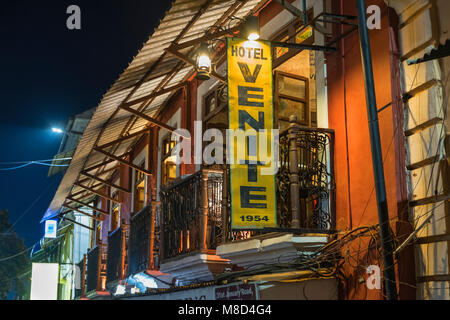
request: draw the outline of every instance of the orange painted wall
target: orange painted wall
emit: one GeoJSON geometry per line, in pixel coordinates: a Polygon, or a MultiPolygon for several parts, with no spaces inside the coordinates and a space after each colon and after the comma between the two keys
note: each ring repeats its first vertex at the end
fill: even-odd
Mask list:
{"type": "MultiPolygon", "coordinates": [[[[335,157],[337,192],[337,227],[341,230],[349,228],[351,218],[352,228],[361,225],[374,224],[378,222],[375,190],[371,196],[374,184],[373,172],[363,74],[359,41],[359,35],[356,31],[344,39],[344,61],[342,61],[340,50],[327,56],[329,127],[335,129],[336,135],[336,148],[335,157]],[[350,220],[348,212],[351,206],[351,215],[350,220]],[[350,188],[350,200],[348,194],[348,188],[350,188]]],[[[389,43],[387,28],[387,16],[383,16],[381,30],[370,30],[370,36],[377,105],[379,109],[391,101],[391,89],[389,43]]],[[[395,149],[392,141],[394,133],[391,108],[387,108],[378,114],[382,146],[388,203],[390,217],[395,217],[397,212],[396,201],[395,149]]],[[[344,5],[344,13],[356,15],[355,1],[345,0],[344,5]]],[[[384,1],[367,1],[367,4],[375,3],[385,8],[384,1]]]]}
{"type": "MultiPolygon", "coordinates": [[[[329,127],[334,129],[336,134],[335,157],[336,189],[336,214],[338,230],[348,230],[363,226],[378,224],[378,218],[368,123],[363,73],[358,32],[355,31],[338,45],[338,50],[334,53],[327,55],[329,127]]],[[[388,10],[383,0],[367,0],[366,5],[377,4],[382,10],[382,25],[380,30],[369,30],[377,105],[378,109],[391,102],[393,93],[391,86],[391,61],[388,25],[388,10]]],[[[402,159],[401,153],[395,142],[393,115],[394,109],[389,107],[378,113],[384,166],[389,215],[392,230],[396,231],[395,220],[398,214],[398,205],[405,199],[400,199],[397,189],[402,186],[395,163],[402,159]]],[[[367,278],[366,266],[370,264],[382,265],[379,254],[367,248],[369,239],[356,240],[343,254],[346,258],[345,268],[348,280],[343,291],[344,298],[355,299],[380,299],[384,297],[379,290],[367,290],[365,283],[359,280],[367,278]]],[[[356,16],[356,2],[352,0],[333,0],[333,12],[356,16]]]]}

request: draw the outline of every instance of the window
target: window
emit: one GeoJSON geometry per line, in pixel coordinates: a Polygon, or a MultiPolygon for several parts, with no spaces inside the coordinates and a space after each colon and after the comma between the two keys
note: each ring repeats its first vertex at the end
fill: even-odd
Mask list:
{"type": "MultiPolygon", "coordinates": [[[[314,37],[313,28],[310,26],[303,26],[302,21],[298,19],[290,23],[273,37],[272,41],[282,42],[311,44],[314,42],[314,37]]],[[[281,47],[273,47],[273,64],[274,68],[275,68],[283,63],[300,52],[301,50],[296,49],[292,49],[281,47]]],[[[312,11],[308,12],[309,22],[312,18],[312,11]]]]}
{"type": "Polygon", "coordinates": [[[102,225],[100,222],[97,226],[96,231],[96,235],[95,242],[96,240],[95,244],[98,245],[99,245],[99,244],[101,240],[101,229],[102,225]]]}
{"type": "MultiPolygon", "coordinates": [[[[220,84],[212,89],[204,96],[203,103],[203,130],[204,132],[209,129],[217,129],[221,131],[223,136],[226,137],[226,129],[228,129],[228,88],[226,84],[220,84]]],[[[203,142],[203,151],[206,146],[212,142],[203,142]]],[[[208,167],[211,169],[217,169],[215,164],[208,167]]],[[[215,156],[214,151],[213,151],[212,155],[215,156]]]]}
{"type": "Polygon", "coordinates": [[[309,87],[308,79],[304,77],[287,73],[276,71],[275,74],[275,85],[274,100],[276,113],[278,116],[278,127],[281,131],[289,126],[289,118],[292,114],[297,116],[297,122],[302,125],[309,126],[309,107],[308,103],[309,99],[308,93],[309,91],[309,87]]]}
{"type": "Polygon", "coordinates": [[[222,129],[221,127],[224,125],[228,126],[227,111],[228,100],[227,97],[227,84],[222,84],[212,89],[204,96],[203,107],[203,119],[205,122],[205,129],[213,128],[222,129]]]}
{"type": "Polygon", "coordinates": [[[176,157],[171,155],[172,150],[176,145],[176,141],[171,141],[171,135],[169,134],[163,139],[162,146],[162,166],[161,175],[162,185],[166,185],[170,182],[176,179],[176,157]]]}
{"type": "MultiPolygon", "coordinates": [[[[144,208],[145,194],[145,174],[137,170],[135,170],[135,178],[134,199],[134,213],[138,212],[144,208]]],[[[142,168],[145,166],[145,160],[138,166],[142,168]]]]}
{"type": "Polygon", "coordinates": [[[115,204],[112,209],[111,218],[111,226],[110,230],[111,232],[117,229],[120,225],[120,208],[119,204],[115,204]]]}

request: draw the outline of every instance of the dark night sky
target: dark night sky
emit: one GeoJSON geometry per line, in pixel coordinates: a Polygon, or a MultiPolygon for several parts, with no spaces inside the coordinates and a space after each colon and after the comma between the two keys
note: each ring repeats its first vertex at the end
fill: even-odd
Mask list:
{"type": "MultiPolygon", "coordinates": [[[[98,105],[102,96],[118,77],[151,34],[170,6],[171,1],[128,0],[38,1],[16,1],[3,2],[0,11],[0,68],[1,72],[0,85],[0,162],[50,159],[57,151],[62,137],[51,132],[51,126],[64,126],[69,117],[98,105]],[[77,4],[81,9],[82,30],[71,31],[66,28],[67,6],[77,4]]],[[[43,234],[43,226],[39,222],[55,193],[61,174],[47,179],[48,167],[34,166],[12,171],[0,171],[0,209],[9,209],[11,222],[15,222],[38,197],[43,194],[29,212],[17,223],[16,228],[20,236],[25,238],[27,245],[35,243],[43,234]]],[[[6,164],[0,164],[0,168],[6,168],[6,164]]]]}

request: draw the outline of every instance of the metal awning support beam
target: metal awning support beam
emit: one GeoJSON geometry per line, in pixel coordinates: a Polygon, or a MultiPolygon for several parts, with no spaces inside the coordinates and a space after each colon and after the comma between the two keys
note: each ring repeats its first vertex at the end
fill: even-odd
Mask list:
{"type": "Polygon", "coordinates": [[[280,47],[296,49],[303,50],[310,50],[319,51],[332,52],[336,51],[336,48],[328,46],[312,45],[305,44],[301,44],[282,42],[278,42],[272,41],[271,43],[273,47],[280,47]]]}
{"type": "Polygon", "coordinates": [[[143,173],[147,175],[151,175],[152,173],[149,171],[131,163],[120,158],[104,150],[97,147],[95,147],[92,149],[103,154],[108,157],[117,161],[125,165],[143,173]]]}
{"type": "Polygon", "coordinates": [[[66,220],[80,226],[88,229],[94,231],[95,229],[89,226],[87,226],[71,219],[66,217],[63,214],[62,219],[65,220],[66,220]]]}
{"type": "Polygon", "coordinates": [[[188,47],[203,43],[203,42],[211,40],[216,39],[225,35],[229,34],[233,34],[233,33],[238,31],[240,26],[236,26],[231,28],[220,31],[207,35],[200,37],[196,39],[184,42],[181,44],[176,44],[169,47],[170,50],[174,50],[178,51],[188,47]]]}
{"type": "Polygon", "coordinates": [[[144,134],[149,133],[150,129],[149,128],[145,128],[145,129],[135,132],[135,133],[122,136],[122,137],[110,142],[100,146],[97,147],[103,149],[104,149],[120,143],[124,141],[144,134]]]}
{"type": "MultiPolygon", "coordinates": [[[[111,163],[115,161],[116,160],[110,159],[108,160],[107,160],[99,164],[92,166],[88,168],[84,169],[84,171],[88,172],[99,168],[111,163]]],[[[119,157],[122,157],[126,155],[126,154],[123,155],[119,157]]]]}
{"type": "Polygon", "coordinates": [[[74,208],[65,203],[63,206],[64,207],[70,210],[75,211],[82,214],[87,216],[97,221],[102,221],[104,220],[100,217],[97,217],[95,216],[80,210],[76,208],[74,208]]]}
{"type": "MultiPolygon", "coordinates": [[[[94,210],[103,214],[109,215],[109,212],[108,212],[85,203],[77,199],[75,199],[69,196],[69,197],[65,198],[71,202],[74,202],[86,207],[90,208],[90,209],[94,210]]],[[[67,204],[67,201],[66,202],[67,204]]]]}
{"type": "Polygon", "coordinates": [[[84,175],[89,178],[97,181],[110,187],[115,188],[126,193],[131,193],[131,191],[121,186],[119,186],[108,181],[100,178],[96,176],[90,174],[86,172],[82,171],[81,174],[84,175]]]}
{"type": "Polygon", "coordinates": [[[77,182],[75,185],[88,191],[91,193],[95,194],[101,197],[116,203],[122,203],[122,201],[113,198],[99,191],[93,189],[89,187],[83,185],[77,182]]]}
{"type": "MultiPolygon", "coordinates": [[[[186,137],[176,132],[176,128],[174,128],[166,124],[141,112],[121,104],[120,108],[141,118],[148,121],[153,124],[158,126],[182,137],[186,139],[190,139],[190,137],[186,137]]],[[[97,147],[93,149],[97,150],[97,147]]]]}
{"type": "MultiPolygon", "coordinates": [[[[85,193],[88,192],[85,190],[81,190],[83,191],[79,191],[73,194],[68,195],[71,197],[75,197],[81,194],[84,194],[81,198],[79,198],[80,200],[86,196],[85,193]]],[[[96,184],[92,186],[92,188],[96,188],[101,186],[102,184],[100,183],[98,184],[96,184]]],[[[78,181],[78,183],[83,183],[87,181],[89,181],[89,179],[86,179],[78,181]]]]}
{"type": "MultiPolygon", "coordinates": [[[[119,168],[120,166],[121,165],[117,165],[109,169],[102,171],[98,173],[96,173],[97,178],[98,177],[102,176],[102,175],[115,170],[119,168]]],[[[92,179],[88,178],[84,178],[86,179],[78,180],[79,183],[84,183],[92,179]]],[[[85,172],[87,171],[85,170],[84,170],[85,172]]]]}
{"type": "Polygon", "coordinates": [[[303,16],[303,12],[299,9],[292,5],[292,4],[285,0],[276,0],[276,2],[278,2],[280,4],[287,10],[292,14],[297,17],[301,17],[303,16]]]}
{"type": "MultiPolygon", "coordinates": [[[[345,15],[329,13],[323,12],[325,13],[322,13],[323,16],[336,19],[352,20],[356,20],[358,18],[357,16],[349,15],[345,15]]],[[[337,23],[339,23],[338,21],[337,23]]]]}
{"type": "Polygon", "coordinates": [[[138,104],[157,97],[164,94],[169,93],[173,91],[183,87],[187,84],[186,82],[182,82],[182,83],[175,85],[174,86],[159,90],[150,94],[136,99],[131,101],[122,103],[121,106],[130,107],[134,105],[138,104]]]}

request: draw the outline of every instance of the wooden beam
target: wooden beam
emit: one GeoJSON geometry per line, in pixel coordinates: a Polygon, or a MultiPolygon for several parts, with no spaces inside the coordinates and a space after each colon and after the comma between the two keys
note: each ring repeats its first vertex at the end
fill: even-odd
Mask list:
{"type": "Polygon", "coordinates": [[[413,49],[400,58],[400,61],[403,62],[421,51],[427,48],[428,46],[436,44],[435,43],[435,39],[432,38],[430,39],[421,45],[413,49]]]}
{"type": "Polygon", "coordinates": [[[114,145],[120,143],[124,141],[135,137],[141,135],[148,133],[150,130],[150,128],[145,128],[145,129],[135,132],[135,133],[122,136],[122,137],[110,142],[103,145],[97,146],[99,148],[104,149],[114,145]]]}
{"type": "Polygon", "coordinates": [[[96,147],[95,147],[92,149],[103,154],[125,165],[143,173],[147,175],[152,175],[152,173],[138,166],[124,160],[110,153],[96,147]]]}
{"type": "MultiPolygon", "coordinates": [[[[120,168],[120,164],[118,165],[117,165],[109,169],[101,171],[102,172],[96,173],[96,176],[100,176],[107,173],[115,170],[119,168],[120,168]]],[[[84,178],[86,179],[78,180],[79,183],[84,183],[92,179],[88,178],[84,178]]],[[[86,172],[85,169],[84,171],[86,172]]]]}
{"type": "Polygon", "coordinates": [[[110,213],[99,208],[97,208],[88,204],[85,203],[77,199],[75,199],[69,196],[68,198],[67,196],[67,200],[77,203],[84,206],[101,213],[104,214],[109,215],[110,213]]]}
{"type": "Polygon", "coordinates": [[[240,26],[235,26],[235,27],[228,29],[223,30],[218,32],[203,36],[199,38],[184,42],[181,44],[175,44],[171,46],[170,45],[171,50],[175,50],[178,51],[185,48],[192,46],[214,39],[216,39],[227,34],[231,34],[239,30],[240,26]]]}
{"type": "Polygon", "coordinates": [[[143,113],[137,110],[131,108],[121,104],[120,108],[141,118],[150,122],[151,123],[178,135],[184,138],[189,139],[190,139],[190,137],[186,137],[176,132],[176,128],[174,128],[162,122],[143,113]]]}
{"type": "Polygon", "coordinates": [[[435,86],[439,83],[438,82],[436,79],[432,79],[428,81],[403,94],[403,100],[405,104],[409,99],[410,99],[417,95],[418,94],[435,86]]]}
{"type": "Polygon", "coordinates": [[[408,24],[410,23],[425,11],[431,8],[432,3],[428,3],[416,11],[404,21],[404,22],[400,24],[398,28],[399,30],[403,28],[408,24]]]}
{"type": "Polygon", "coordinates": [[[97,221],[102,221],[104,220],[100,217],[97,217],[95,216],[80,210],[72,207],[67,204],[63,204],[63,208],[64,207],[70,210],[75,211],[82,214],[87,216],[97,221]]]}
{"type": "Polygon", "coordinates": [[[440,274],[436,275],[432,275],[422,276],[417,277],[416,281],[419,283],[428,282],[439,282],[450,281],[450,274],[440,274]]]}
{"type": "Polygon", "coordinates": [[[164,94],[169,93],[182,87],[186,86],[187,82],[183,82],[178,84],[171,87],[166,88],[142,97],[136,99],[128,102],[122,103],[121,106],[131,107],[132,106],[146,101],[157,97],[164,94]]]}
{"type": "Polygon", "coordinates": [[[409,206],[412,207],[413,207],[435,203],[443,201],[448,201],[446,200],[450,199],[450,194],[440,194],[442,195],[429,196],[431,197],[424,198],[417,200],[409,201],[409,206]]]}
{"type": "Polygon", "coordinates": [[[113,198],[98,191],[83,185],[77,182],[77,183],[74,184],[92,193],[99,195],[99,196],[108,200],[110,200],[116,203],[122,203],[122,201],[113,198]]]}
{"type": "Polygon", "coordinates": [[[443,121],[443,119],[439,117],[435,117],[413,128],[409,129],[404,132],[405,136],[410,136],[414,134],[422,131],[443,121]]]}
{"type": "Polygon", "coordinates": [[[64,216],[62,216],[62,219],[71,222],[80,226],[88,229],[94,231],[95,229],[91,227],[85,225],[71,219],[64,216]]]}
{"type": "Polygon", "coordinates": [[[422,237],[418,237],[416,243],[419,244],[426,244],[439,242],[450,241],[450,234],[440,234],[442,235],[437,235],[422,237]]]}
{"type": "Polygon", "coordinates": [[[406,166],[407,170],[411,171],[434,163],[439,161],[439,155],[436,155],[420,161],[406,166]]]}
{"type": "Polygon", "coordinates": [[[131,193],[131,191],[121,186],[116,185],[110,182],[93,175],[90,174],[86,172],[82,171],[81,174],[86,176],[97,181],[101,182],[101,183],[111,187],[127,193],[131,193]]]}
{"type": "MultiPolygon", "coordinates": [[[[87,191],[85,190],[81,190],[83,191],[79,191],[73,194],[68,195],[71,197],[74,197],[79,195],[81,194],[85,194],[87,191]]],[[[100,186],[102,186],[102,185],[100,182],[99,184],[95,184],[91,187],[94,188],[96,188],[100,186]]],[[[82,183],[85,182],[84,180],[88,181],[90,179],[84,179],[83,182],[82,181],[78,181],[78,183],[82,183]]],[[[77,199],[81,199],[85,197],[85,195],[84,195],[80,198],[77,199]]]]}
{"type": "MultiPolygon", "coordinates": [[[[111,164],[109,163],[114,162],[114,160],[110,159],[111,160],[107,160],[101,163],[95,165],[91,167],[84,169],[84,171],[91,171],[107,165],[107,164],[111,164]]],[[[121,155],[123,156],[119,156],[122,157],[126,155],[126,154],[121,155]]]]}

